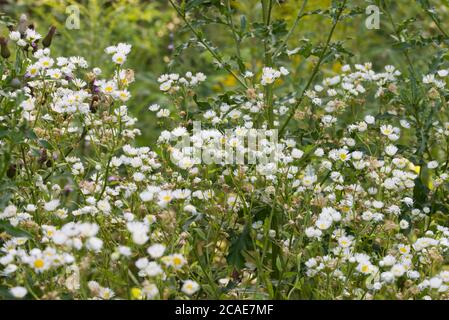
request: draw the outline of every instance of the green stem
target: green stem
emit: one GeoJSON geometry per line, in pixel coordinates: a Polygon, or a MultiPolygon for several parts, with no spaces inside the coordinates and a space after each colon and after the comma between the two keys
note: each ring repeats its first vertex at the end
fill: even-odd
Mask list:
{"type": "MultiPolygon", "coordinates": [[[[272,129],[274,126],[273,98],[273,91],[272,84],[265,86],[264,91],[265,103],[267,110],[267,116],[269,128],[272,129]]],[[[262,6],[263,15],[263,19],[266,29],[269,30],[270,26],[271,15],[272,5],[272,0],[261,0],[262,6]]],[[[272,55],[270,51],[269,40],[268,36],[264,41],[264,54],[265,66],[270,67],[272,66],[272,55]]]]}
{"type": "Polygon", "coordinates": [[[342,14],[345,8],[347,0],[344,0],[335,18],[330,32],[328,36],[324,47],[320,55],[319,59],[312,72],[312,74],[303,90],[302,91],[296,103],[293,107],[288,116],[286,120],[282,126],[279,132],[279,136],[281,136],[285,130],[288,124],[296,112],[297,109],[300,105],[304,97],[305,92],[306,92],[312,83],[315,78],[324,59],[330,44],[333,35],[337,25],[339,22],[342,14]]]}
{"type": "Polygon", "coordinates": [[[293,33],[299,23],[300,19],[303,17],[303,13],[308,0],[304,0],[302,5],[291,28],[284,39],[279,47],[277,48],[273,54],[274,57],[276,57],[278,53],[282,50],[293,33]]]}
{"type": "Polygon", "coordinates": [[[183,14],[179,8],[174,4],[172,0],[169,0],[169,1],[171,5],[186,24],[195,36],[197,39],[207,50],[218,62],[223,68],[227,71],[246,89],[248,89],[248,87],[244,81],[236,74],[230,69],[228,65],[224,63],[220,56],[213,50],[201,36],[193,27],[187,19],[185,14],[183,14]]]}

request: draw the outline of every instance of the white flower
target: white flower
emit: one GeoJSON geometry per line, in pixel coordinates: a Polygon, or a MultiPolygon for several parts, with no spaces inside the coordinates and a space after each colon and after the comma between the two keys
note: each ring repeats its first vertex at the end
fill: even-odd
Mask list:
{"type": "Polygon", "coordinates": [[[380,130],[382,134],[387,136],[392,134],[394,133],[394,129],[393,126],[389,125],[382,125],[380,128],[380,130]]]}
{"type": "Polygon", "coordinates": [[[262,71],[262,75],[261,84],[265,86],[266,85],[268,85],[274,83],[275,80],[281,76],[281,72],[270,67],[264,67],[262,71]]]}
{"type": "Polygon", "coordinates": [[[406,270],[402,264],[395,264],[391,269],[391,273],[396,277],[400,277],[404,274],[406,270]]]}
{"type": "Polygon", "coordinates": [[[149,238],[147,234],[149,230],[149,226],[148,225],[141,222],[133,221],[127,223],[127,228],[132,234],[132,238],[133,242],[139,245],[143,245],[145,243],[149,240],[149,238]]]}
{"type": "Polygon", "coordinates": [[[350,239],[347,237],[343,236],[338,239],[338,244],[343,248],[347,248],[351,246],[351,239],[350,239]]]}
{"type": "Polygon", "coordinates": [[[191,295],[198,291],[200,287],[198,283],[194,281],[190,280],[185,280],[181,290],[188,295],[191,295]]]}
{"type": "Polygon", "coordinates": [[[158,118],[162,118],[170,116],[170,111],[167,109],[160,109],[157,113],[156,115],[158,118]]]}
{"type": "Polygon", "coordinates": [[[153,258],[158,258],[162,256],[164,254],[165,250],[165,246],[161,244],[155,244],[151,246],[147,249],[148,254],[153,258]]]}
{"type": "Polygon", "coordinates": [[[289,74],[289,72],[286,68],[282,67],[279,69],[279,70],[281,74],[285,76],[289,74]]]}
{"type": "Polygon", "coordinates": [[[36,41],[37,40],[41,39],[41,35],[38,33],[33,29],[28,28],[25,32],[25,37],[27,41],[32,42],[36,41]]]}
{"type": "Polygon", "coordinates": [[[173,255],[165,256],[162,259],[164,263],[168,266],[174,267],[175,269],[179,269],[183,267],[186,263],[186,261],[183,255],[179,254],[171,254],[173,255]]]}
{"type": "Polygon", "coordinates": [[[390,156],[391,156],[395,155],[398,149],[396,146],[392,145],[388,145],[385,149],[386,154],[390,156]]]}
{"type": "Polygon", "coordinates": [[[443,69],[438,71],[437,72],[440,77],[446,77],[449,73],[449,71],[447,69],[443,69]]]}
{"type": "Polygon", "coordinates": [[[90,250],[96,252],[100,252],[103,245],[103,241],[100,239],[96,237],[92,237],[87,240],[86,247],[90,250]]]}
{"type": "Polygon", "coordinates": [[[433,169],[437,168],[439,164],[438,163],[437,161],[430,161],[427,165],[427,166],[429,169],[433,169]]]}
{"type": "Polygon", "coordinates": [[[159,264],[153,261],[151,261],[145,266],[144,273],[148,276],[153,277],[159,275],[163,273],[163,271],[159,264]]]}
{"type": "Polygon", "coordinates": [[[429,284],[432,289],[437,289],[441,287],[443,280],[442,282],[441,278],[438,277],[434,277],[429,280],[429,284]]]}
{"type": "Polygon", "coordinates": [[[11,31],[9,35],[9,38],[13,41],[18,41],[21,37],[21,36],[20,32],[16,31],[11,31]]]}
{"type": "Polygon", "coordinates": [[[54,199],[44,204],[44,208],[45,210],[50,212],[56,210],[57,207],[59,206],[60,202],[58,199],[54,199]]]}
{"type": "Polygon", "coordinates": [[[116,52],[112,57],[112,61],[117,64],[120,65],[124,64],[126,60],[126,56],[125,54],[121,52],[116,52]]]}
{"type": "Polygon", "coordinates": [[[323,230],[327,230],[332,224],[332,220],[330,219],[318,219],[315,224],[318,229],[323,230]]]}
{"type": "Polygon", "coordinates": [[[251,71],[247,71],[244,73],[244,77],[246,78],[250,78],[254,76],[254,75],[251,71]]]}
{"type": "Polygon", "coordinates": [[[364,121],[368,124],[374,124],[375,122],[375,118],[373,116],[369,115],[367,115],[366,117],[365,115],[364,121]]]}
{"type": "Polygon", "coordinates": [[[122,255],[128,257],[132,254],[131,248],[130,248],[126,246],[119,246],[118,248],[118,252],[122,255]]]}
{"type": "Polygon", "coordinates": [[[110,214],[111,211],[111,207],[108,201],[106,200],[99,200],[97,204],[97,208],[101,211],[106,214],[110,214]]]}
{"type": "Polygon", "coordinates": [[[171,80],[169,81],[163,82],[160,86],[160,90],[165,92],[171,89],[172,85],[172,81],[171,80]]]}
{"type": "Polygon", "coordinates": [[[25,287],[17,286],[10,289],[10,293],[16,298],[21,298],[25,297],[27,293],[27,289],[25,287]]]}
{"type": "Polygon", "coordinates": [[[101,287],[99,290],[99,297],[105,300],[108,300],[114,297],[115,295],[114,291],[113,291],[109,288],[105,288],[101,287]]]}
{"type": "Polygon", "coordinates": [[[144,191],[139,194],[140,199],[144,202],[147,202],[153,200],[154,195],[155,194],[149,191],[144,191]]]}
{"type": "Polygon", "coordinates": [[[304,152],[298,149],[294,148],[291,153],[292,157],[296,159],[300,159],[303,156],[304,152]]]}
{"type": "Polygon", "coordinates": [[[400,228],[403,229],[408,229],[409,225],[408,221],[405,220],[401,220],[399,224],[400,228]]]}
{"type": "Polygon", "coordinates": [[[394,281],[394,276],[392,272],[383,272],[382,274],[381,272],[381,277],[382,281],[387,282],[385,283],[390,283],[394,281]]]}
{"type": "Polygon", "coordinates": [[[160,109],[160,105],[158,104],[153,104],[151,105],[150,105],[148,109],[151,111],[155,112],[159,110],[160,109]]]}

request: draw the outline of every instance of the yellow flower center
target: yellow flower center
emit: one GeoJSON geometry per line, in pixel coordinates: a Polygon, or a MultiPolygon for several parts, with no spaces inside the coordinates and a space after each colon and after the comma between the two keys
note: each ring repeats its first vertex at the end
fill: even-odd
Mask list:
{"type": "Polygon", "coordinates": [[[43,268],[44,264],[44,261],[41,259],[36,259],[34,262],[34,267],[38,269],[39,269],[43,268]]]}
{"type": "Polygon", "coordinates": [[[173,264],[177,266],[182,264],[182,259],[178,257],[174,257],[173,260],[173,264]]]}

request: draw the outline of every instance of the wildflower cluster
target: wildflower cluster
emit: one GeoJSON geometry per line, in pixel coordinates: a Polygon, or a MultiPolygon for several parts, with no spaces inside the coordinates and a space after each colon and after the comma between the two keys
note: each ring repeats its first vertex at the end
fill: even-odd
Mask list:
{"type": "Polygon", "coordinates": [[[167,74],[159,76],[160,89],[168,99],[147,108],[155,113],[162,130],[151,146],[140,146],[134,141],[141,133],[127,105],[131,96],[129,87],[135,80],[133,71],[124,68],[132,47],[123,43],[106,48],[105,54],[110,56],[115,70],[110,76],[97,67],[91,68],[83,57],[53,57],[48,46],[39,46],[41,36],[32,29],[12,31],[9,37],[15,44],[15,63],[3,60],[0,135],[2,196],[0,204],[0,284],[14,298],[135,299],[239,298],[428,299],[448,298],[449,282],[448,262],[449,232],[447,216],[449,123],[446,98],[449,93],[446,68],[425,76],[420,84],[425,90],[421,97],[422,105],[430,107],[422,112],[409,105],[402,92],[410,83],[394,66],[388,66],[376,73],[371,64],[344,65],[338,73],[314,83],[301,101],[292,94],[272,94],[290,73],[284,66],[269,66],[243,73],[244,89],[202,99],[197,89],[208,79],[203,73],[167,74]],[[247,150],[245,143],[254,143],[258,148],[247,150]],[[260,81],[249,81],[260,73],[260,81]],[[201,121],[202,128],[195,127],[195,121],[201,121]],[[188,138],[189,145],[178,143],[188,138]]]}

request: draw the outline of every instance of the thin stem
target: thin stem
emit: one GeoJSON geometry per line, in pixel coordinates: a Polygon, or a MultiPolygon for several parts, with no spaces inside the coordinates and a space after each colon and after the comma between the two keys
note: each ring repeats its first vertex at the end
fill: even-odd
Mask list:
{"type": "Polygon", "coordinates": [[[445,38],[449,39],[449,35],[445,32],[443,28],[435,15],[435,14],[432,13],[430,8],[428,8],[424,7],[424,4],[421,5],[426,13],[432,20],[435,24],[440,32],[444,35],[445,38]]]}
{"type": "Polygon", "coordinates": [[[228,65],[225,64],[219,55],[215,52],[214,51],[193,27],[187,19],[185,15],[181,11],[173,2],[174,1],[170,0],[169,1],[171,5],[186,24],[195,36],[197,39],[207,50],[218,62],[221,66],[231,74],[245,89],[248,89],[248,87],[244,81],[230,69],[228,65]]]}
{"type": "Polygon", "coordinates": [[[232,31],[233,38],[236,46],[236,50],[237,56],[241,61],[242,59],[240,49],[240,39],[237,34],[235,30],[235,26],[232,17],[232,11],[231,7],[230,0],[226,0],[226,15],[228,22],[229,25],[232,31]]]}
{"type": "Polygon", "coordinates": [[[342,5],[338,12],[326,41],[325,45],[320,55],[319,59],[312,72],[312,74],[303,90],[302,91],[296,103],[293,107],[288,116],[286,120],[279,131],[279,135],[282,135],[286,128],[288,124],[294,115],[297,109],[300,105],[304,97],[305,92],[306,92],[315,78],[324,59],[328,49],[331,40],[337,25],[339,22],[342,14],[346,5],[347,0],[345,0],[342,5]]]}
{"type": "MultiPolygon", "coordinates": [[[[273,100],[273,91],[272,84],[268,84],[270,85],[265,86],[264,91],[265,105],[267,110],[267,114],[268,124],[270,129],[274,127],[274,123],[273,100]]],[[[271,15],[272,5],[272,0],[261,0],[263,20],[266,28],[268,30],[270,26],[271,15]]],[[[265,65],[269,67],[272,65],[272,54],[270,53],[270,49],[268,41],[269,37],[264,40],[264,55],[265,65]]]]}
{"type": "Polygon", "coordinates": [[[303,16],[303,14],[305,7],[307,4],[308,0],[304,0],[302,5],[291,28],[284,39],[279,47],[277,48],[273,54],[274,58],[278,54],[287,43],[287,42],[293,33],[299,23],[299,22],[303,16]]]}
{"type": "MultiPolygon", "coordinates": [[[[399,42],[401,37],[399,32],[388,8],[384,0],[383,4],[383,8],[392,26],[394,32],[399,42]]],[[[407,62],[407,63],[409,66],[410,71],[414,79],[415,78],[416,79],[415,75],[416,75],[414,68],[409,55],[407,51],[403,51],[403,53],[407,62]]]]}

